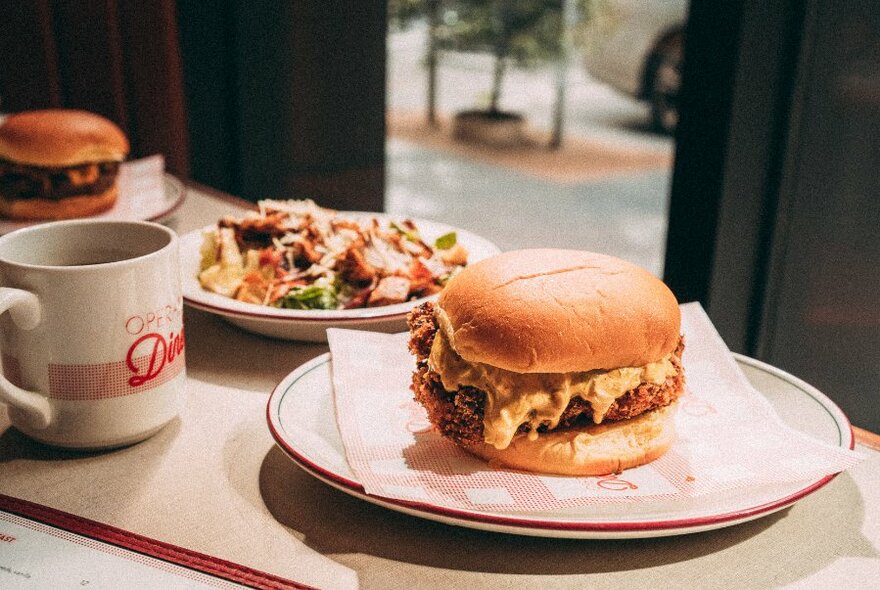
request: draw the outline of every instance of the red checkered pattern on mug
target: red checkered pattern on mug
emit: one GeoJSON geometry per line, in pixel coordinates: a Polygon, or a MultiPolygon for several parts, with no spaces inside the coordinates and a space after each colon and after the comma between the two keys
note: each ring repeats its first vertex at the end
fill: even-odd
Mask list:
{"type": "MultiPolygon", "coordinates": [[[[49,364],[49,397],[56,399],[71,400],[94,400],[121,397],[149,390],[166,383],[181,373],[185,365],[184,355],[182,351],[154,378],[138,386],[130,386],[129,381],[133,374],[125,361],[88,365],[75,365],[49,364]]],[[[132,359],[140,374],[144,373],[151,359],[150,354],[132,359]]]]}

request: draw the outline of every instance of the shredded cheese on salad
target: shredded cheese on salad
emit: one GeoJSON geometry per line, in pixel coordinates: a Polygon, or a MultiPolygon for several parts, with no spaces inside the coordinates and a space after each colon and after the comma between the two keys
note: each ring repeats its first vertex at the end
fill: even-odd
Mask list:
{"type": "Polygon", "coordinates": [[[408,219],[383,224],[375,216],[352,218],[343,216],[334,210],[320,207],[311,200],[263,200],[258,203],[258,209],[239,218],[228,216],[221,218],[215,227],[204,232],[198,280],[204,289],[241,301],[282,308],[332,310],[382,306],[405,302],[436,293],[456,273],[467,264],[468,252],[457,241],[454,231],[439,237],[430,245],[424,242],[415,223],[408,219]]]}

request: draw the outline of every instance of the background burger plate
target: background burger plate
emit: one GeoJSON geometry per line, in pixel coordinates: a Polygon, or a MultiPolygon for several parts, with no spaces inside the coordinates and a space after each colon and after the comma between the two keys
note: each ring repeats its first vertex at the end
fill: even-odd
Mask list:
{"type": "MultiPolygon", "coordinates": [[[[185,187],[181,181],[173,176],[165,173],[162,180],[164,190],[160,193],[138,193],[130,191],[120,190],[116,204],[110,209],[92,217],[98,219],[104,219],[128,221],[160,221],[168,217],[183,203],[186,193],[185,187]]],[[[0,235],[41,222],[37,221],[20,221],[0,218],[0,235]]]]}
{"type": "MultiPolygon", "coordinates": [[[[192,307],[219,315],[231,323],[248,331],[280,339],[325,342],[327,328],[367,329],[384,332],[406,331],[406,316],[412,308],[428,298],[394,305],[348,310],[302,310],[282,309],[238,301],[203,289],[197,279],[200,263],[200,250],[203,240],[203,231],[214,226],[210,226],[181,236],[181,264],[183,295],[185,303],[192,307]]],[[[454,231],[458,242],[468,250],[468,262],[472,263],[500,252],[499,248],[489,241],[468,231],[432,221],[411,218],[419,229],[425,242],[432,244],[436,238],[454,231]]],[[[369,216],[375,217],[384,225],[402,217],[368,212],[340,212],[339,216],[354,218],[369,216]]]]}
{"type": "MultiPolygon", "coordinates": [[[[836,476],[830,475],[820,479],[703,496],[684,500],[584,507],[555,512],[487,512],[462,510],[429,503],[411,502],[368,495],[347,464],[343,444],[336,424],[328,352],[295,369],[273,391],[268,402],[267,417],[269,428],[278,445],[306,472],[343,492],[389,509],[448,524],[491,531],[545,537],[596,539],[657,537],[712,530],[753,520],[781,510],[821,488],[836,476]]],[[[836,405],[818,390],[788,373],[759,361],[739,355],[734,355],[749,380],[771,403],[783,421],[791,427],[830,444],[850,449],[854,447],[852,429],[846,417],[836,405]]]]}

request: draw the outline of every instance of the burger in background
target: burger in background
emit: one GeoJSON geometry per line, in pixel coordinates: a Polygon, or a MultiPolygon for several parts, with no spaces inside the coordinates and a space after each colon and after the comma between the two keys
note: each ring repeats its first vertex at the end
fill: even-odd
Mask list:
{"type": "Polygon", "coordinates": [[[605,475],[650,462],[664,453],[673,443],[675,402],[684,390],[684,376],[681,360],[684,345],[680,332],[680,309],[668,287],[646,270],[614,257],[582,251],[545,249],[507,252],[471,265],[450,281],[435,304],[425,303],[410,312],[410,349],[418,359],[411,386],[416,398],[426,409],[432,424],[445,436],[472,453],[498,465],[536,472],[569,475],[605,475]]]}
{"type": "Polygon", "coordinates": [[[0,216],[18,220],[49,220],[91,216],[112,208],[118,197],[118,176],[120,164],[129,154],[129,142],[122,130],[110,121],[96,114],[78,110],[48,109],[11,114],[0,122],[0,216]]]}

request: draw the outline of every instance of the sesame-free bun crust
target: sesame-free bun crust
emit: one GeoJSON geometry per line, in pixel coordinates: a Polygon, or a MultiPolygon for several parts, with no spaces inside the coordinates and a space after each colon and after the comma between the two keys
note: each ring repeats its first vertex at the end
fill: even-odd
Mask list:
{"type": "Polygon", "coordinates": [[[614,257],[583,251],[551,249],[535,249],[506,252],[468,266],[448,283],[438,299],[440,325],[446,329],[451,345],[463,359],[521,373],[557,373],[640,366],[656,361],[676,348],[680,335],[680,311],[675,297],[664,283],[641,267],[614,257]]]}
{"type": "Polygon", "coordinates": [[[631,419],[594,425],[574,430],[567,430],[539,434],[535,440],[531,440],[524,434],[516,436],[509,446],[501,451],[485,443],[462,447],[471,453],[488,461],[491,465],[541,473],[574,476],[592,476],[616,473],[651,462],[666,452],[675,440],[674,418],[677,404],[672,404],[640,415],[631,419]]]}
{"type": "Polygon", "coordinates": [[[96,114],[84,111],[64,109],[49,109],[17,113],[9,116],[0,123],[0,158],[22,164],[46,167],[64,167],[87,163],[124,160],[129,151],[129,143],[124,133],[112,122],[96,114]]]}
{"type": "Polygon", "coordinates": [[[91,216],[105,211],[113,207],[117,200],[118,189],[115,185],[106,191],[92,195],[82,195],[65,197],[57,200],[40,198],[18,199],[8,199],[0,197],[0,217],[18,220],[54,220],[67,219],[91,216]]]}

